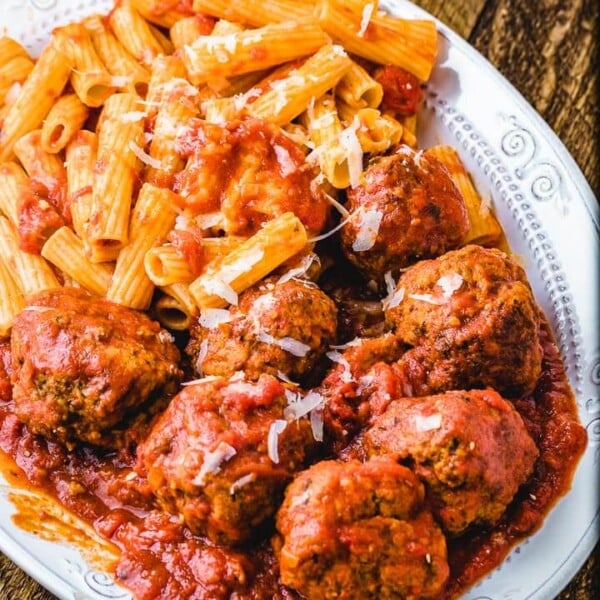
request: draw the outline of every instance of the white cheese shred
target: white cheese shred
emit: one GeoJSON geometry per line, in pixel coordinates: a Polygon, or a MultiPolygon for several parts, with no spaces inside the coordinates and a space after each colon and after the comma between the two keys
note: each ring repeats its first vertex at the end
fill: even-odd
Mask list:
{"type": "Polygon", "coordinates": [[[267,344],[274,345],[297,357],[304,357],[311,350],[310,346],[290,337],[276,338],[263,331],[259,331],[258,336],[259,341],[267,344]]]}
{"type": "Polygon", "coordinates": [[[333,362],[342,366],[343,370],[341,376],[341,380],[347,383],[354,381],[351,371],[350,365],[340,352],[334,350],[326,353],[326,356],[333,362]]]}
{"type": "Polygon", "coordinates": [[[164,169],[161,161],[151,156],[144,151],[137,143],[132,140],[129,143],[129,147],[133,153],[137,156],[137,158],[145,164],[153,168],[158,169],[164,169]]]}
{"type": "Polygon", "coordinates": [[[199,320],[200,325],[206,328],[211,329],[217,328],[219,325],[231,322],[233,318],[230,311],[227,309],[210,308],[202,310],[199,320]]]}
{"type": "Polygon", "coordinates": [[[375,3],[371,2],[366,4],[363,8],[361,21],[359,30],[357,34],[360,37],[364,37],[371,19],[373,13],[375,8],[375,3]]]}
{"type": "Polygon", "coordinates": [[[415,418],[415,426],[417,431],[428,431],[440,429],[442,422],[442,415],[438,413],[427,416],[417,415],[415,418]]]}
{"type": "Polygon", "coordinates": [[[376,241],[383,216],[382,211],[374,209],[359,211],[358,218],[358,231],[355,239],[352,245],[352,249],[356,252],[366,251],[372,248],[376,241]]]}
{"type": "Polygon", "coordinates": [[[447,299],[451,297],[453,293],[461,287],[464,280],[458,273],[452,273],[440,277],[436,283],[443,291],[443,296],[447,299]]]}
{"type": "Polygon", "coordinates": [[[234,495],[241,489],[245,486],[255,481],[256,479],[256,473],[250,473],[243,476],[234,481],[230,487],[229,491],[230,495],[234,495]]]}
{"type": "Polygon", "coordinates": [[[284,410],[284,417],[289,421],[297,420],[308,414],[315,409],[323,406],[324,398],[321,394],[310,390],[304,397],[299,393],[295,393],[289,390],[286,390],[286,397],[288,401],[288,405],[284,410]]]}
{"type": "Polygon", "coordinates": [[[271,423],[268,434],[267,444],[268,456],[271,461],[275,464],[279,464],[279,436],[286,428],[288,424],[287,421],[278,419],[271,423]]]}
{"type": "Polygon", "coordinates": [[[205,453],[203,463],[199,473],[192,482],[195,485],[200,486],[204,486],[207,476],[211,474],[216,474],[220,472],[223,464],[235,456],[237,452],[234,447],[225,442],[220,441],[215,450],[205,453]]]}

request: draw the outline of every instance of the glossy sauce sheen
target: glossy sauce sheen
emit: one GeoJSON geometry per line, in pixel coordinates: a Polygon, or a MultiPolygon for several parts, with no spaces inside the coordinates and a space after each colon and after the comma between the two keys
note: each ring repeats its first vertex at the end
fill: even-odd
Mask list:
{"type": "MultiPolygon", "coordinates": [[[[241,599],[298,598],[297,594],[279,585],[276,563],[269,542],[270,531],[266,531],[262,543],[238,550],[217,547],[205,538],[192,535],[179,519],[156,508],[147,482],[132,470],[136,457],[123,452],[102,453],[85,447],[69,452],[62,446],[32,434],[15,418],[0,376],[0,452],[0,467],[7,481],[15,488],[40,489],[54,497],[93,528],[102,537],[119,548],[121,553],[113,572],[117,582],[127,587],[140,599],[163,598],[241,599]]],[[[499,524],[489,531],[478,530],[448,541],[451,575],[446,597],[454,598],[501,562],[513,545],[539,528],[552,506],[568,489],[574,469],[586,443],[585,430],[578,424],[575,400],[565,377],[562,361],[548,331],[540,334],[544,352],[543,373],[533,394],[514,402],[540,451],[534,475],[523,487],[499,524]]],[[[17,513],[14,519],[20,527],[36,532],[40,529],[39,518],[55,519],[51,511],[33,512],[16,496],[17,513]]],[[[81,548],[89,547],[79,527],[66,526],[58,530],[81,548]]],[[[6,359],[7,343],[0,347],[6,359]]]]}

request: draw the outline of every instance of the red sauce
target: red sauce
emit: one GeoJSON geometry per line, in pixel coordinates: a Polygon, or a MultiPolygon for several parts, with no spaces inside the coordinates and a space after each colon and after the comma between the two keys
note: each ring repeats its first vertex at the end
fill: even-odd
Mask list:
{"type": "MultiPolygon", "coordinates": [[[[124,451],[107,453],[82,447],[70,452],[60,445],[33,435],[13,416],[10,397],[0,393],[0,449],[13,460],[0,462],[0,467],[11,484],[33,486],[56,498],[65,506],[93,527],[104,539],[118,547],[121,553],[113,572],[116,580],[130,589],[139,599],[196,598],[215,600],[230,598],[234,594],[237,599],[292,599],[298,596],[278,584],[277,565],[269,546],[268,535],[254,547],[235,550],[216,546],[204,538],[192,535],[176,516],[164,513],[156,507],[145,479],[132,470],[136,457],[124,451]]],[[[574,469],[586,445],[586,433],[578,422],[575,401],[565,376],[561,358],[548,332],[541,335],[544,352],[543,373],[535,390],[530,396],[515,402],[541,453],[533,477],[521,490],[499,524],[489,531],[480,530],[448,541],[451,576],[446,598],[454,598],[499,564],[514,545],[540,527],[551,508],[569,488],[574,469]]],[[[19,526],[36,530],[36,515],[17,502],[19,526]]],[[[7,342],[0,344],[0,358],[5,357],[7,342]]],[[[0,382],[7,374],[0,368],[0,382]]]]}
{"type": "Polygon", "coordinates": [[[410,116],[416,113],[421,99],[420,83],[418,79],[409,72],[399,67],[392,65],[386,65],[375,70],[374,77],[382,86],[384,93],[382,103],[383,108],[394,112],[402,116],[410,116]]]}

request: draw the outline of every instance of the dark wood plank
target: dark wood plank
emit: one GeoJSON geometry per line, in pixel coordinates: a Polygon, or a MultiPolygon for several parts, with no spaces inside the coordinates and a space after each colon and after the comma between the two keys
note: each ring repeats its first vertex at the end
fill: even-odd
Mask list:
{"type": "Polygon", "coordinates": [[[600,106],[598,99],[600,80],[600,45],[598,33],[600,18],[600,3],[596,0],[572,0],[566,3],[553,0],[539,0],[535,2],[523,2],[519,0],[497,0],[487,2],[468,40],[505,75],[537,110],[563,141],[579,165],[598,198],[600,194],[600,150],[598,144],[600,137],[600,106]]]}

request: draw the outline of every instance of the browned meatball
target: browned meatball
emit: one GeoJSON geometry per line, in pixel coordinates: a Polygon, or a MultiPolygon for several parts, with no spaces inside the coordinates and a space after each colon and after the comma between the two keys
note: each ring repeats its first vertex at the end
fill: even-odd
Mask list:
{"type": "Polygon", "coordinates": [[[371,428],[365,433],[364,442],[368,455],[390,454],[399,460],[408,460],[418,477],[425,483],[433,501],[433,510],[447,532],[461,534],[470,524],[494,524],[501,516],[519,488],[531,475],[538,452],[516,408],[493,390],[489,390],[455,391],[419,398],[401,398],[391,403],[385,413],[374,420],[371,428]]]}
{"type": "Polygon", "coordinates": [[[33,431],[69,444],[77,440],[99,445],[110,446],[118,443],[122,425],[139,412],[150,413],[155,400],[175,392],[181,373],[178,367],[179,353],[169,334],[143,314],[105,300],[95,299],[74,288],[60,288],[41,293],[31,298],[28,306],[15,320],[12,333],[12,376],[15,413],[33,431]]]}
{"type": "Polygon", "coordinates": [[[225,321],[207,328],[200,324],[211,312],[207,311],[191,329],[191,338],[186,350],[191,357],[199,374],[229,376],[242,369],[248,378],[256,380],[262,372],[276,375],[280,372],[294,379],[300,379],[310,372],[335,338],[337,325],[337,310],[333,301],[312,282],[293,279],[280,283],[275,276],[240,294],[238,306],[225,313],[225,321]]]}
{"type": "Polygon", "coordinates": [[[219,378],[186,386],[173,400],[153,428],[147,440],[138,447],[140,469],[146,472],[149,483],[163,509],[180,514],[193,533],[207,535],[215,542],[234,544],[248,540],[258,527],[277,511],[285,486],[295,472],[302,469],[317,447],[309,421],[306,417],[288,421],[283,419],[287,402],[283,385],[270,375],[264,375],[256,382],[219,378]]]}
{"type": "Polygon", "coordinates": [[[542,349],[539,339],[539,312],[524,271],[513,259],[499,250],[470,245],[433,260],[421,262],[405,271],[398,282],[398,305],[386,310],[386,322],[402,343],[415,347],[399,359],[398,368],[414,387],[414,395],[424,395],[448,390],[492,387],[507,397],[517,397],[532,391],[541,373],[542,349]]]}
{"type": "Polygon", "coordinates": [[[320,385],[318,391],[327,400],[324,404],[323,419],[327,438],[335,454],[343,449],[360,430],[367,425],[372,416],[383,413],[391,399],[403,395],[402,382],[391,365],[387,364],[396,360],[401,353],[401,349],[397,339],[389,333],[377,338],[366,338],[355,341],[337,355],[328,354],[338,362],[320,385]]]}
{"type": "Polygon", "coordinates": [[[348,208],[353,217],[341,231],[342,248],[347,258],[367,276],[380,281],[388,270],[394,271],[412,264],[421,259],[436,257],[451,249],[458,247],[469,229],[469,221],[464,201],[446,169],[436,158],[415,152],[407,146],[401,146],[395,154],[375,159],[364,172],[364,182],[348,191],[348,208]]]}
{"type": "Polygon", "coordinates": [[[357,461],[322,461],[300,474],[287,489],[284,502],[277,516],[277,527],[282,539],[276,540],[282,582],[312,600],[343,598],[347,600],[425,599],[438,598],[443,589],[449,573],[446,557],[446,540],[429,512],[422,509],[423,488],[411,471],[387,458],[377,458],[364,463],[357,461]]]}

